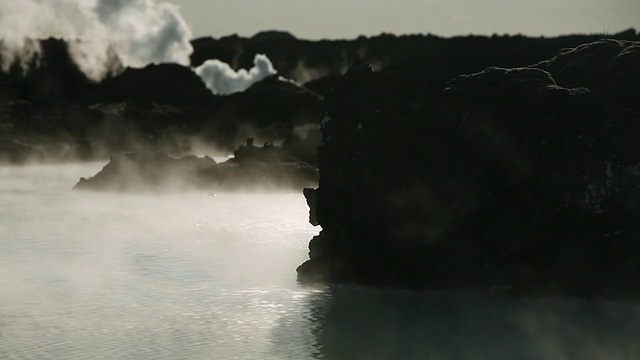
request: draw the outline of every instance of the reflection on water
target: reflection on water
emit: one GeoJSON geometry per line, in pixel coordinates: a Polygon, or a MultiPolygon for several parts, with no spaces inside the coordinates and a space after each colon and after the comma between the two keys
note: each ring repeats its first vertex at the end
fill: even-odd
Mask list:
{"type": "MultiPolygon", "coordinates": [[[[354,286],[337,286],[308,295],[308,311],[300,320],[300,328],[309,327],[314,335],[314,353],[317,358],[332,359],[584,359],[637,359],[640,354],[640,307],[637,303],[581,301],[551,298],[515,300],[488,294],[456,293],[410,292],[372,289],[354,286]]],[[[294,320],[283,317],[279,329],[273,333],[285,336],[291,332],[287,329],[294,320]]]]}
{"type": "Polygon", "coordinates": [[[640,352],[640,306],[634,303],[574,301],[551,299],[514,301],[494,296],[471,294],[415,293],[350,286],[314,287],[296,283],[294,268],[307,257],[307,242],[317,230],[308,225],[306,203],[300,194],[257,195],[197,193],[156,196],[117,195],[74,192],[69,189],[80,176],[95,173],[102,164],[48,167],[0,168],[0,359],[413,359],[635,359],[640,352]]]}

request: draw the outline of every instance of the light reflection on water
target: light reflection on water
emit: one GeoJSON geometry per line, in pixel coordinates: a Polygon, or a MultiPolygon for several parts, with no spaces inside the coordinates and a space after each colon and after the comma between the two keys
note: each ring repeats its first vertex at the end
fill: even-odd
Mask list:
{"type": "Polygon", "coordinates": [[[634,359],[640,352],[640,308],[636,303],[572,301],[555,299],[513,301],[499,297],[469,294],[415,293],[348,286],[326,287],[302,286],[296,282],[294,268],[307,257],[307,242],[318,231],[307,224],[307,207],[301,194],[242,195],[197,193],[156,196],[96,194],[69,190],[77,178],[95,173],[102,164],[0,169],[0,359],[314,359],[634,359]]]}

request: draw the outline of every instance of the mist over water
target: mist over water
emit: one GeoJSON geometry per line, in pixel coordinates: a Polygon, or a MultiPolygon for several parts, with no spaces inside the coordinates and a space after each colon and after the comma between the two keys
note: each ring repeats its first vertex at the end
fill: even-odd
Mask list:
{"type": "Polygon", "coordinates": [[[640,304],[631,302],[606,302],[553,299],[513,300],[489,294],[415,292],[347,286],[334,287],[302,285],[295,280],[295,267],[307,259],[307,242],[318,231],[307,223],[307,207],[301,193],[259,194],[227,194],[200,192],[161,195],[107,194],[70,190],[79,177],[98,172],[103,163],[52,166],[0,167],[0,359],[61,359],[309,359],[633,359],[640,351],[640,304]]]}
{"type": "Polygon", "coordinates": [[[88,165],[74,165],[0,168],[0,289],[0,359],[14,357],[64,359],[109,358],[210,358],[215,354],[234,354],[243,358],[263,358],[271,352],[269,332],[285,308],[297,308],[310,290],[297,286],[294,269],[306,257],[306,242],[315,230],[306,221],[306,203],[298,194],[259,195],[196,193],[161,195],[114,195],[70,190],[79,176],[97,171],[103,164],[88,165]]]}

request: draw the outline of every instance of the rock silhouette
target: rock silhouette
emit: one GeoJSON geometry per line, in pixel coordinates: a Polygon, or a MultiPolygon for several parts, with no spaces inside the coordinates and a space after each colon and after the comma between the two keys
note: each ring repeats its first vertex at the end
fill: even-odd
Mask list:
{"type": "Polygon", "coordinates": [[[514,294],[558,294],[576,296],[637,296],[640,286],[640,249],[638,245],[640,210],[640,148],[635,140],[640,134],[640,76],[640,50],[638,42],[603,40],[565,50],[549,60],[531,66],[512,68],[493,67],[456,78],[435,94],[421,79],[406,71],[390,69],[374,73],[368,66],[353,66],[341,79],[322,125],[323,143],[319,149],[319,188],[304,190],[311,212],[310,218],[322,226],[322,232],[309,242],[310,259],[298,268],[300,278],[414,288],[475,288],[507,290],[514,294]]]}
{"type": "MultiPolygon", "coordinates": [[[[116,53],[111,53],[104,65],[106,79],[98,83],[85,76],[69,54],[71,43],[58,39],[30,40],[41,49],[37,56],[18,59],[4,72],[0,73],[0,136],[43,148],[46,160],[103,159],[110,153],[136,151],[165,152],[179,157],[193,153],[193,141],[228,152],[234,151],[249,136],[263,141],[280,143],[287,139],[304,138],[299,130],[309,124],[317,124],[322,117],[322,97],[333,98],[338,79],[357,58],[372,64],[375,70],[403,69],[419,82],[426,99],[432,99],[454,76],[479,72],[490,66],[509,68],[537,64],[538,68],[548,71],[561,86],[572,88],[576,74],[582,74],[581,67],[588,66],[592,69],[590,86],[593,91],[602,91],[633,107],[637,101],[626,88],[633,87],[633,71],[626,64],[634,61],[630,51],[617,55],[615,42],[603,43],[600,57],[586,59],[579,51],[559,56],[553,61],[546,61],[565,48],[574,48],[586,42],[602,39],[603,35],[573,35],[550,38],[532,38],[516,35],[443,38],[432,35],[395,36],[387,34],[350,40],[303,41],[285,32],[263,32],[251,38],[233,37],[193,39],[192,68],[209,59],[221,59],[236,69],[252,67],[255,54],[264,53],[270,58],[279,73],[256,84],[247,91],[229,96],[215,96],[208,92],[191,68],[172,64],[150,65],[140,69],[124,69],[116,53]],[[296,81],[281,81],[279,76],[296,81]]],[[[632,29],[608,37],[616,40],[638,41],[638,33],[632,29]]]]}
{"type": "Polygon", "coordinates": [[[91,178],[81,178],[74,188],[80,190],[127,192],[175,192],[195,190],[222,191],[258,191],[295,190],[317,184],[317,172],[315,168],[286,154],[281,147],[271,146],[256,147],[250,142],[237,150],[234,158],[219,164],[209,157],[188,156],[180,158],[175,158],[160,152],[153,153],[145,152],[120,154],[111,158],[104,168],[91,178]]]}
{"type": "Polygon", "coordinates": [[[67,42],[52,38],[39,41],[41,52],[26,69],[18,59],[5,74],[0,72],[0,136],[42,147],[45,151],[47,160],[102,159],[110,153],[135,151],[164,152],[178,156],[188,155],[193,152],[192,143],[197,142],[224,152],[231,152],[248,137],[256,137],[262,141],[281,142],[295,135],[299,127],[316,123],[322,114],[321,97],[296,83],[273,76],[255,84],[247,91],[229,96],[214,96],[191,68],[174,64],[149,65],[141,69],[123,68],[115,61],[109,76],[99,83],[86,77],[72,60],[67,42]]]}

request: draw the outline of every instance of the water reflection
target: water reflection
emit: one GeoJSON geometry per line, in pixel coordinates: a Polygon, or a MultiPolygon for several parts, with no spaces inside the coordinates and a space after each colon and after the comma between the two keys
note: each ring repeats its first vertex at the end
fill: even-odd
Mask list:
{"type": "MultiPolygon", "coordinates": [[[[307,309],[299,314],[299,318],[283,317],[274,332],[274,346],[280,346],[297,333],[307,331],[312,333],[313,339],[307,339],[308,358],[321,359],[584,359],[635,359],[640,353],[640,303],[583,301],[560,299],[515,300],[499,296],[462,293],[417,293],[349,286],[334,286],[318,292],[311,292],[306,299],[307,309]]],[[[278,355],[291,354],[285,349],[280,349],[278,355]]]]}

